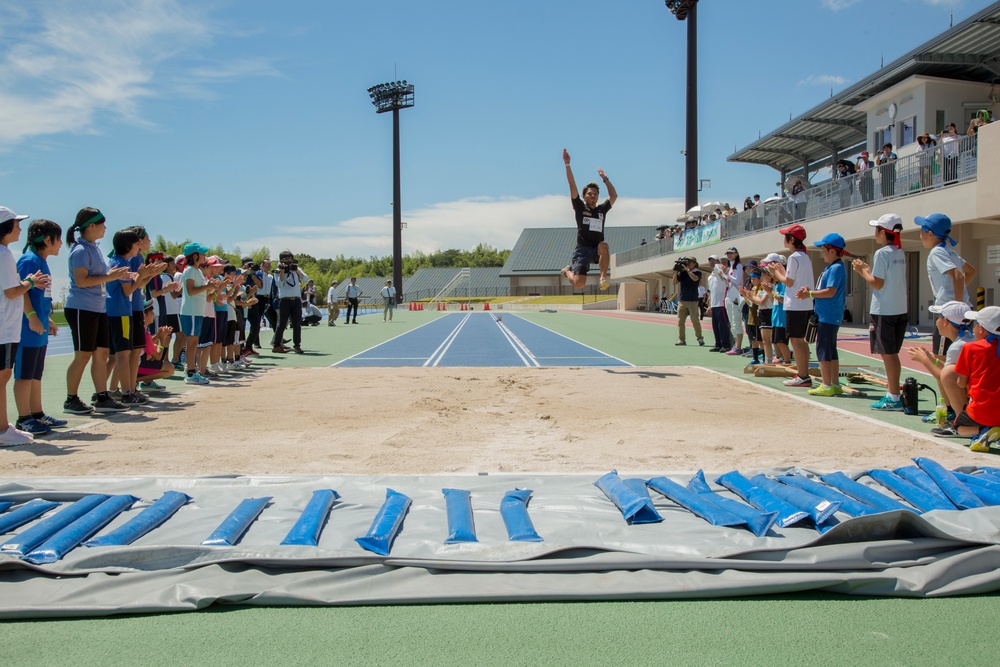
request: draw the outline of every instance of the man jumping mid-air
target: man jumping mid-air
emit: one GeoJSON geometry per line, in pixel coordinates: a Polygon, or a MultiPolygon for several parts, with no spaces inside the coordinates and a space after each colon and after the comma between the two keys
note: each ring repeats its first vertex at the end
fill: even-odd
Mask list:
{"type": "Polygon", "coordinates": [[[609,288],[607,277],[610,254],[608,245],[604,240],[605,218],[617,198],[617,192],[602,169],[596,170],[608,189],[608,197],[605,202],[598,205],[598,200],[600,193],[599,186],[593,182],[589,183],[584,187],[581,200],[572,171],[568,151],[564,148],[563,155],[578,231],[576,248],[574,252],[571,265],[564,268],[561,272],[575,289],[581,289],[586,285],[587,275],[591,264],[598,263],[600,270],[599,286],[602,291],[609,288]]]}

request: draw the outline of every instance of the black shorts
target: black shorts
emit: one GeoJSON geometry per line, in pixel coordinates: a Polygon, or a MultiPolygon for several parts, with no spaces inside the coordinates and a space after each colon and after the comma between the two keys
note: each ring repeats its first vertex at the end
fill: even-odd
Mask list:
{"type": "Polygon", "coordinates": [[[18,346],[15,358],[15,371],[14,376],[16,380],[41,380],[43,376],[45,357],[47,346],[35,347],[30,347],[18,346]]]}
{"type": "Polygon", "coordinates": [[[772,344],[788,344],[788,338],[787,331],[785,327],[773,327],[772,332],[772,344]]]}
{"type": "Polygon", "coordinates": [[[769,329],[773,328],[772,321],[772,309],[758,309],[758,318],[759,322],[758,327],[760,329],[769,329]]]}
{"type": "Polygon", "coordinates": [[[955,422],[955,426],[975,427],[981,430],[987,426],[978,423],[969,416],[967,410],[963,409],[957,416],[955,422]]]}
{"type": "Polygon", "coordinates": [[[108,316],[109,346],[111,354],[133,350],[131,339],[132,318],[130,314],[129,316],[108,316]]]}
{"type": "Polygon", "coordinates": [[[198,346],[200,348],[209,347],[214,343],[216,326],[216,318],[203,317],[201,321],[201,329],[199,337],[198,346]]]}
{"type": "Polygon", "coordinates": [[[226,335],[228,319],[228,311],[215,311],[215,325],[214,344],[220,344],[224,343],[226,335]]]}
{"type": "Polygon", "coordinates": [[[132,311],[130,334],[132,349],[142,349],[145,345],[145,323],[144,312],[132,311]]]}
{"type": "Polygon", "coordinates": [[[10,370],[14,369],[16,356],[18,351],[19,344],[12,342],[13,343],[0,344],[0,370],[10,370]]]}
{"type": "Polygon", "coordinates": [[[791,310],[793,311],[786,310],[785,313],[787,334],[789,339],[800,338],[804,338],[808,322],[812,313],[811,311],[791,310]]]}
{"type": "Polygon", "coordinates": [[[837,345],[837,338],[839,330],[839,325],[828,324],[820,322],[817,327],[816,348],[816,356],[818,361],[834,361],[839,359],[837,345]]]}
{"type": "Polygon", "coordinates": [[[932,338],[932,349],[935,355],[944,356],[951,345],[953,341],[950,339],[944,337],[943,338],[935,325],[932,338]]]}
{"type": "Polygon", "coordinates": [[[899,354],[906,336],[908,321],[908,314],[898,315],[871,315],[871,321],[869,330],[870,340],[870,352],[874,354],[889,355],[899,354]]]}
{"type": "Polygon", "coordinates": [[[573,273],[577,275],[587,275],[591,264],[598,263],[599,259],[598,247],[579,245],[575,248],[572,258],[571,264],[573,273]]]}
{"type": "Polygon", "coordinates": [[[80,352],[93,352],[98,348],[109,348],[109,332],[108,317],[106,313],[70,308],[65,308],[64,313],[70,327],[74,350],[80,352]]]}
{"type": "Polygon", "coordinates": [[[238,326],[237,322],[234,319],[226,322],[226,330],[224,344],[228,346],[234,345],[236,342],[236,337],[238,326]]]}
{"type": "Polygon", "coordinates": [[[182,334],[180,325],[179,316],[178,314],[170,314],[166,315],[157,316],[155,325],[157,329],[163,326],[170,326],[174,334],[182,334]]]}

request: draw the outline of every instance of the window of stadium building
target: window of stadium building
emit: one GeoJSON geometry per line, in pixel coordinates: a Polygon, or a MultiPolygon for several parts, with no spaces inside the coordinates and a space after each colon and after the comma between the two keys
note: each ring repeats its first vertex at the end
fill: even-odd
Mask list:
{"type": "Polygon", "coordinates": [[[900,140],[899,145],[904,146],[908,145],[916,141],[916,116],[913,116],[904,120],[900,124],[901,128],[900,133],[900,140]]]}

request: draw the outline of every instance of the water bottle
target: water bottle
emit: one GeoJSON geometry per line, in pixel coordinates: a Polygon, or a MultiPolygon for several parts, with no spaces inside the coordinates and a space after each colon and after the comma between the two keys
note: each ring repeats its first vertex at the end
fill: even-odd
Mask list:
{"type": "Polygon", "coordinates": [[[947,408],[943,400],[942,400],[937,403],[937,405],[935,409],[936,423],[938,427],[943,427],[947,425],[947,408]]]}

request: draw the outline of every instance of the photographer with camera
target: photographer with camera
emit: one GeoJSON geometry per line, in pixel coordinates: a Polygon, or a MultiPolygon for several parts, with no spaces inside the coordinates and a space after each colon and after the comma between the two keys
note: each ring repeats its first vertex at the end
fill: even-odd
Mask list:
{"type": "Polygon", "coordinates": [[[308,280],[308,276],[299,268],[292,253],[284,250],[279,256],[278,271],[276,277],[279,304],[278,309],[278,324],[275,334],[272,352],[279,353],[286,353],[290,351],[283,344],[283,335],[290,319],[292,330],[293,351],[297,354],[303,354],[301,347],[302,303],[302,284],[308,280]]]}
{"type": "Polygon", "coordinates": [[[705,342],[701,331],[698,288],[702,275],[697,268],[698,264],[695,258],[682,257],[675,262],[673,283],[680,286],[678,313],[679,340],[674,345],[681,346],[686,345],[686,320],[690,315],[694,330],[699,346],[704,346],[705,342]]]}

